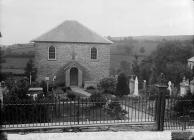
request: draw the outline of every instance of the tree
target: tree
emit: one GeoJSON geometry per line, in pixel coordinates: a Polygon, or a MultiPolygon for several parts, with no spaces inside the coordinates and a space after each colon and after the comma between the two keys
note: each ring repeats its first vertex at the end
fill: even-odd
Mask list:
{"type": "Polygon", "coordinates": [[[9,94],[7,94],[7,97],[6,95],[5,100],[10,101],[22,101],[23,99],[27,99],[28,96],[27,95],[29,87],[29,83],[27,79],[25,78],[21,79],[17,81],[10,78],[5,81],[5,82],[8,89],[9,90],[9,94]]]}
{"type": "Polygon", "coordinates": [[[141,47],[139,51],[140,53],[144,53],[145,51],[144,47],[141,47]]]}
{"type": "Polygon", "coordinates": [[[128,81],[126,75],[123,73],[122,73],[118,76],[118,80],[116,88],[116,95],[120,96],[129,94],[129,90],[128,81]]]}
{"type": "Polygon", "coordinates": [[[0,46],[0,81],[2,81],[2,76],[1,69],[1,65],[2,61],[1,63],[2,59],[2,50],[0,46]]]}
{"type": "Polygon", "coordinates": [[[98,88],[101,90],[103,90],[103,92],[114,93],[115,93],[116,84],[116,80],[113,78],[104,78],[101,80],[100,81],[98,85],[98,88]]]}
{"type": "Polygon", "coordinates": [[[35,81],[37,72],[37,70],[34,66],[34,64],[32,60],[33,59],[29,59],[28,64],[27,62],[25,70],[25,74],[30,80],[30,74],[31,76],[31,80],[34,81],[35,81]]]}
{"type": "Polygon", "coordinates": [[[164,73],[166,76],[167,80],[169,80],[176,84],[174,85],[179,85],[180,81],[182,80],[183,76],[186,76],[186,78],[191,78],[192,74],[192,71],[188,69],[187,64],[187,59],[193,56],[194,54],[194,47],[192,43],[192,41],[162,41],[157,47],[157,48],[151,55],[147,57],[145,61],[141,63],[140,72],[141,76],[143,77],[142,75],[143,73],[145,78],[145,73],[149,75],[149,80],[152,84],[156,81],[156,77],[162,73],[164,73]]]}
{"type": "Polygon", "coordinates": [[[4,51],[0,45],[0,81],[4,80],[5,78],[2,74],[2,63],[6,62],[5,61],[4,57],[3,59],[4,53],[4,51]]]}
{"type": "Polygon", "coordinates": [[[120,70],[126,75],[130,75],[131,71],[131,65],[130,67],[131,64],[129,62],[125,61],[121,61],[120,64],[120,70]]]}
{"type": "Polygon", "coordinates": [[[135,59],[132,64],[132,74],[137,76],[140,77],[140,68],[138,63],[138,59],[135,59]]]}

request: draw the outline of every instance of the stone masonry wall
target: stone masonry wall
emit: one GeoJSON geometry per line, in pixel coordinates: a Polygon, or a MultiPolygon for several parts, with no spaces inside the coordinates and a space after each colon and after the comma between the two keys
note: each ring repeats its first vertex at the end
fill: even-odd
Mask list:
{"type": "Polygon", "coordinates": [[[90,79],[89,80],[99,81],[101,79],[109,76],[110,66],[110,45],[100,44],[94,44],[74,43],[35,43],[36,50],[35,57],[35,64],[38,70],[37,75],[37,80],[39,81],[44,80],[47,75],[52,81],[54,75],[56,75],[56,72],[67,63],[72,60],[72,53],[74,49],[75,55],[75,60],[88,70],[90,79]],[[57,48],[56,49],[56,60],[48,60],[48,48],[52,45],[57,48]],[[96,46],[97,50],[97,60],[92,60],[91,57],[91,48],[96,46]]]}

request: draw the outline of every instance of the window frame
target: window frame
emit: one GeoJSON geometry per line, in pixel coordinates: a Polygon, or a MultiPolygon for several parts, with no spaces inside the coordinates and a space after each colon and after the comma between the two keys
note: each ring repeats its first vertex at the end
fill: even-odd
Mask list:
{"type": "Polygon", "coordinates": [[[56,60],[56,47],[52,45],[48,47],[48,54],[47,52],[48,56],[48,60],[56,60]],[[54,55],[55,53],[55,58],[50,58],[50,51],[49,50],[52,46],[55,50],[54,55]]]}
{"type": "Polygon", "coordinates": [[[98,60],[98,49],[95,47],[91,47],[90,50],[90,59],[94,61],[97,60],[98,60]],[[95,56],[96,56],[95,60],[93,57],[92,59],[92,49],[95,49],[96,53],[95,56]]]}

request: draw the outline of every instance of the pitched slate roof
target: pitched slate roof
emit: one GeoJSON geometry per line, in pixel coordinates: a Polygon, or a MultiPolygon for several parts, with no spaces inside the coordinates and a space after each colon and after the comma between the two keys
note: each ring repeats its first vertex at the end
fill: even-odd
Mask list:
{"type": "Polygon", "coordinates": [[[68,21],[64,21],[64,22],[53,29],[44,34],[37,38],[31,41],[36,42],[65,42],[82,43],[97,43],[110,44],[113,42],[99,35],[93,31],[89,29],[83,25],[76,21],[70,20],[66,20],[68,21]]]}

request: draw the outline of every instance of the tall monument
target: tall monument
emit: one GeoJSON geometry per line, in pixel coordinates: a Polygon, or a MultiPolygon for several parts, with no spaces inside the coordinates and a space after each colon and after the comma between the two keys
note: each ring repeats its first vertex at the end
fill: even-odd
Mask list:
{"type": "Polygon", "coordinates": [[[134,91],[133,95],[135,96],[139,96],[138,89],[138,79],[136,75],[135,82],[134,91]]]}

